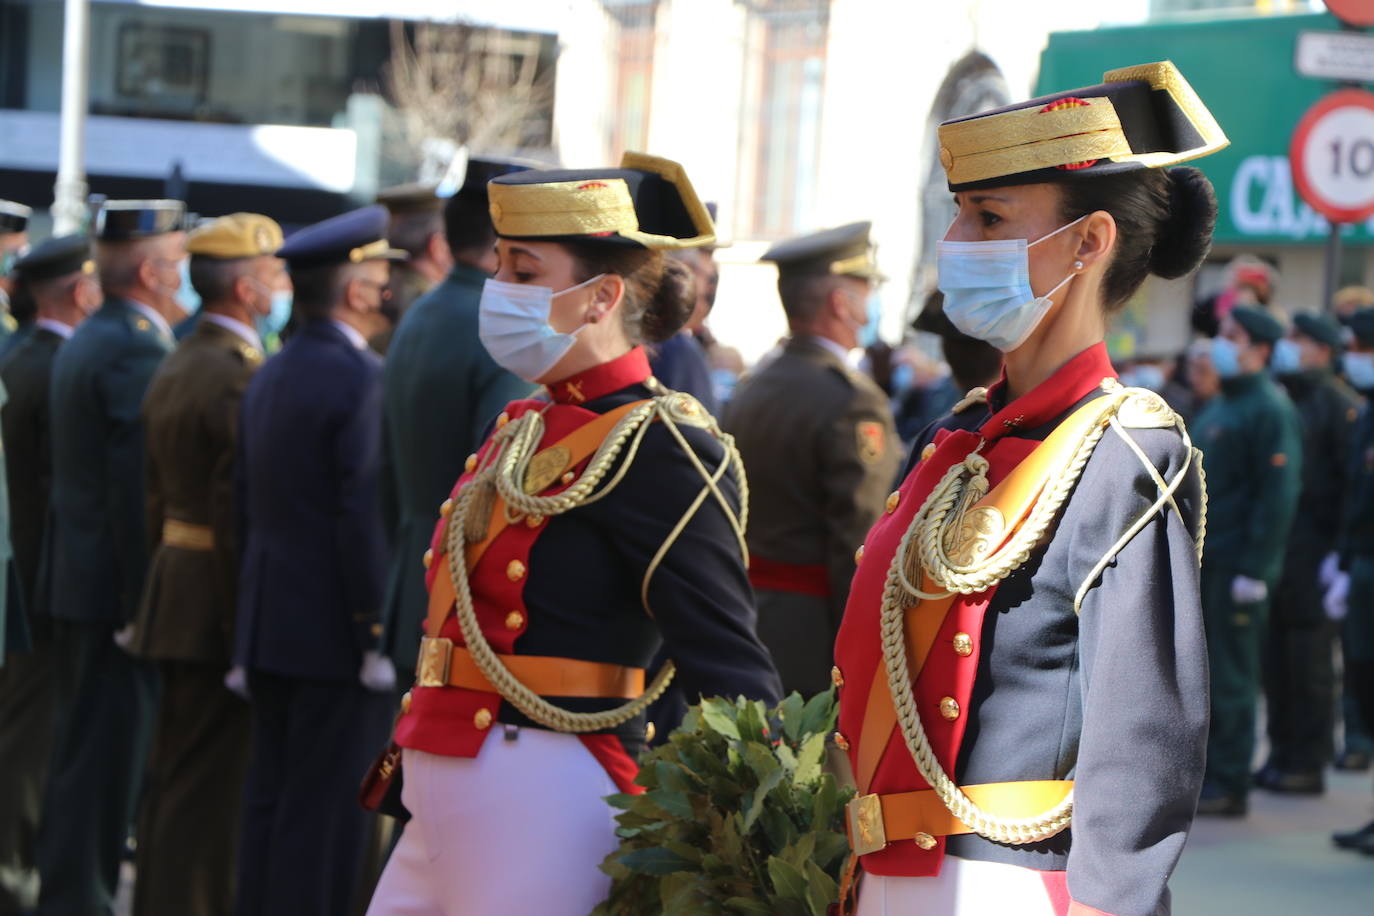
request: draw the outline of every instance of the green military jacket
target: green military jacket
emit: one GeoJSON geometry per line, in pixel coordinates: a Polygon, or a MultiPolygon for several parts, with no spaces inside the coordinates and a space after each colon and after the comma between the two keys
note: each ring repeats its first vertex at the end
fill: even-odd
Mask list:
{"type": "Polygon", "coordinates": [[[1359,414],[1359,396],[1328,369],[1313,369],[1279,377],[1297,410],[1302,426],[1302,488],[1298,507],[1289,540],[1289,554],[1298,551],[1325,554],[1335,548],[1342,520],[1342,508],[1349,479],[1349,460],[1352,437],[1359,414]]]}
{"type": "Polygon", "coordinates": [[[1222,390],[1202,410],[1192,425],[1193,440],[1203,453],[1207,495],[1206,532],[1203,566],[1276,584],[1279,577],[1302,486],[1302,431],[1298,414],[1286,395],[1265,372],[1222,380],[1222,390]]]}
{"type": "Polygon", "coordinates": [[[237,531],[233,468],[242,395],[252,374],[264,362],[262,350],[228,328],[203,318],[159,369],[148,390],[142,410],[145,444],[145,514],[151,564],[139,608],[134,645],[136,653],[152,659],[231,664],[238,577],[237,531]],[[194,527],[175,526],[164,538],[167,519],[194,527]],[[192,543],[203,533],[209,533],[200,547],[192,543]]]}
{"type": "Polygon", "coordinates": [[[141,417],[142,398],[156,370],[173,346],[172,338],[122,298],[109,298],[60,349],[54,364],[51,393],[53,476],[52,521],[45,535],[48,547],[40,585],[40,604],[45,604],[56,619],[106,623],[118,626],[134,619],[148,565],[143,502],[143,441],[141,417]]]}
{"type": "MultiPolygon", "coordinates": [[[[1362,407],[1351,438],[1351,446],[1347,456],[1349,481],[1343,502],[1343,516],[1338,547],[1347,566],[1352,555],[1374,556],[1374,413],[1367,399],[1362,407]]],[[[1374,396],[1374,391],[1364,392],[1366,399],[1374,396]]]]}
{"type": "Polygon", "coordinates": [[[383,371],[384,423],[383,482],[392,537],[385,605],[383,647],[403,679],[414,668],[427,600],[422,560],[439,517],[439,507],[463,472],[465,460],[480,444],[483,431],[508,402],[530,395],[533,387],[497,365],[478,339],[478,305],[487,274],[461,264],[405,313],[393,337],[383,371]]]}
{"type": "Polygon", "coordinates": [[[790,339],[780,355],[742,383],[726,409],[722,426],[736,438],[750,485],[747,542],[751,555],[782,563],[825,567],[829,588],[828,602],[833,625],[838,628],[855,568],[855,554],[893,487],[902,457],[887,396],[867,375],[847,367],[835,354],[810,337],[790,339]]]}
{"type": "Polygon", "coordinates": [[[35,635],[47,626],[47,615],[38,605],[35,592],[38,579],[52,483],[50,397],[53,363],[65,337],[46,328],[36,328],[26,335],[21,344],[0,360],[0,379],[9,393],[9,400],[0,414],[10,498],[10,533],[14,554],[15,591],[24,610],[29,632],[35,635]]]}

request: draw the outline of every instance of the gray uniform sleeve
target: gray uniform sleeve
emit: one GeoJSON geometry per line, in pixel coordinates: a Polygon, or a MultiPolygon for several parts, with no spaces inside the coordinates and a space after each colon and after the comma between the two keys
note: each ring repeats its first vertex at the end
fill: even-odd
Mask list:
{"type": "MultiPolygon", "coordinates": [[[[1079,622],[1083,723],[1075,773],[1073,840],[1067,867],[1068,888],[1074,901],[1119,916],[1151,916],[1167,901],[1167,880],[1181,854],[1194,814],[1203,772],[1209,709],[1206,652],[1200,603],[1198,562],[1194,539],[1202,509],[1201,479],[1194,464],[1175,497],[1183,517],[1171,509],[1156,514],[1105,570],[1083,600],[1079,622]]],[[[1090,498],[1095,509],[1073,532],[1069,580],[1076,589],[1108,549],[1156,499],[1159,491],[1138,458],[1113,430],[1107,432],[1089,463],[1073,498],[1090,498]]],[[[1190,456],[1173,429],[1129,430],[1166,482],[1179,473],[1190,456]]]]}

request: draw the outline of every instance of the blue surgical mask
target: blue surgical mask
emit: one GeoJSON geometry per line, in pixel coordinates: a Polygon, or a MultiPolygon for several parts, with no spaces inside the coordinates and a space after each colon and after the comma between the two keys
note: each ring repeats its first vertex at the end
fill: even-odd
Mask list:
{"type": "Polygon", "coordinates": [[[1295,341],[1284,337],[1275,343],[1270,362],[1270,368],[1275,374],[1282,375],[1294,374],[1301,371],[1301,349],[1295,341]]]}
{"type": "Polygon", "coordinates": [[[1362,391],[1368,391],[1374,388],[1374,354],[1348,351],[1342,355],[1342,368],[1349,383],[1354,387],[1362,391]]]}
{"type": "Polygon", "coordinates": [[[202,302],[201,298],[191,284],[189,270],[190,258],[181,258],[178,264],[178,270],[180,277],[180,284],[173,296],[182,309],[189,315],[198,311],[202,302]]]}
{"type": "Polygon", "coordinates": [[[1214,367],[1219,376],[1224,379],[1238,377],[1241,373],[1241,368],[1239,362],[1239,349],[1237,345],[1228,339],[1220,337],[1212,338],[1210,357],[1214,367]]]}
{"type": "Polygon", "coordinates": [[[1157,366],[1150,364],[1139,364],[1122,373],[1120,379],[1121,384],[1127,387],[1143,388],[1156,392],[1162,391],[1165,384],[1164,372],[1157,366]]]}
{"type": "Polygon", "coordinates": [[[858,345],[866,349],[878,343],[882,315],[881,300],[875,292],[866,302],[866,323],[858,330],[858,345]]]}
{"type": "Polygon", "coordinates": [[[547,287],[531,284],[515,284],[489,279],[485,282],[479,305],[479,338],[496,363],[526,381],[535,383],[545,376],[575,344],[577,335],[585,325],[567,333],[559,333],[548,324],[554,297],[583,288],[599,280],[604,274],[595,277],[557,293],[547,287]]]}
{"type": "Polygon", "coordinates": [[[907,363],[902,363],[893,368],[891,376],[891,386],[895,395],[900,395],[913,387],[915,379],[915,371],[913,366],[907,363]]]}
{"type": "Polygon", "coordinates": [[[1086,219],[1085,215],[1031,242],[1023,239],[965,242],[940,240],[937,244],[939,287],[944,295],[943,310],[952,323],[962,332],[1006,352],[1016,349],[1028,338],[1053,304],[1052,296],[1076,275],[1071,273],[1045,295],[1036,297],[1030,284],[1028,249],[1086,219]]]}

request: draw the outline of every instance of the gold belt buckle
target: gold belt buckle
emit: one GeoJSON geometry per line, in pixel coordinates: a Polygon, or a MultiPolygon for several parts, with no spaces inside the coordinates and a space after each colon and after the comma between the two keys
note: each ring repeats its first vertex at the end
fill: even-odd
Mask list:
{"type": "Polygon", "coordinates": [[[880,797],[877,793],[855,797],[848,802],[846,807],[852,847],[855,854],[861,856],[880,851],[887,845],[880,797]]]}
{"type": "Polygon", "coordinates": [[[446,687],[448,683],[453,643],[449,638],[438,638],[422,637],[420,648],[417,674],[419,687],[446,687]]]}

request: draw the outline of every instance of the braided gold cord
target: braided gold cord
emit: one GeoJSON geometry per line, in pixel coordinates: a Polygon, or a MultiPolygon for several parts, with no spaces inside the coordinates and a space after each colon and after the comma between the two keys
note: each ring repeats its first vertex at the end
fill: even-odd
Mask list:
{"type": "Polygon", "coordinates": [[[544,434],[543,414],[532,410],[493,433],[490,454],[495,454],[459,492],[447,528],[447,559],[455,593],[455,612],[465,643],[480,671],[502,697],[535,722],[558,732],[581,733],[611,729],[636,717],[664,693],[675,674],[675,666],[668,660],[641,696],[612,709],[591,713],[571,712],[544,699],[520,682],[497,656],[482,631],[473,604],[465,556],[468,539],[465,523],[477,493],[485,484],[493,484],[505,503],[509,520],[525,516],[553,517],[604,498],[622,481],[654,419],[664,422],[678,437],[707,482],[702,494],[694,501],[652,563],[645,579],[644,594],[647,601],[648,581],[658,563],[709,492],[715,493],[742,545],[747,508],[747,483],[733,439],[720,431],[713,418],[707,428],[722,441],[725,449],[724,465],[716,475],[710,475],[673,425],[666,397],[656,397],[623,416],[595,452],[585,471],[572,485],[555,496],[543,497],[524,492],[525,472],[544,434]],[[715,484],[726,465],[733,466],[745,509],[737,520],[715,484]],[[615,474],[601,489],[597,489],[623,451],[626,457],[615,474]]]}

